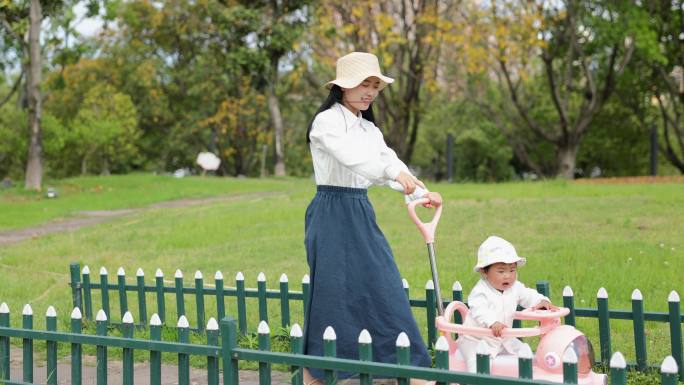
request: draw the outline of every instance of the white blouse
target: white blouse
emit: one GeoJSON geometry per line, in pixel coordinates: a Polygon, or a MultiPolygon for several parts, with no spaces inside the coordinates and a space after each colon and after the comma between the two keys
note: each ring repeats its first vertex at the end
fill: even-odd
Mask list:
{"type": "MultiPolygon", "coordinates": [[[[340,103],[336,103],[331,108],[320,113],[314,119],[309,136],[316,184],[367,189],[370,185],[386,185],[398,191],[403,191],[403,186],[394,180],[401,171],[410,172],[405,164],[399,159],[394,151],[386,145],[381,131],[371,122],[363,118],[360,114],[356,116],[340,103]]],[[[417,186],[415,192],[405,197],[407,201],[422,197],[429,191],[417,186]]]]}

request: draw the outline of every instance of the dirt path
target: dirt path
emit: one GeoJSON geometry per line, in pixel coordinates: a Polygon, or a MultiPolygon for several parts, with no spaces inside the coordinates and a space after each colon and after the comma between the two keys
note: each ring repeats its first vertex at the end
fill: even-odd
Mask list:
{"type": "MultiPolygon", "coordinates": [[[[17,381],[23,379],[22,348],[11,347],[10,379],[17,381]]],[[[84,385],[96,385],[96,358],[92,356],[83,356],[82,379],[84,385]]],[[[122,361],[108,360],[107,384],[123,384],[122,361]]],[[[66,358],[58,361],[57,374],[57,383],[61,385],[71,384],[71,372],[70,359],[66,358]]],[[[150,384],[149,366],[147,362],[134,364],[134,384],[150,384]]],[[[162,365],[162,384],[169,385],[178,385],[178,367],[173,365],[162,365]]],[[[190,368],[190,384],[200,385],[208,383],[207,370],[190,368]]],[[[249,385],[255,385],[259,384],[258,372],[250,370],[241,370],[239,374],[240,384],[249,385]]],[[[46,369],[45,362],[38,362],[34,360],[33,383],[46,383],[46,369]]],[[[272,371],[272,385],[291,384],[290,374],[285,372],[272,371]]],[[[218,381],[222,383],[222,372],[218,381]]]]}
{"type": "Polygon", "coordinates": [[[37,226],[21,229],[8,231],[0,233],[0,246],[19,242],[31,238],[35,238],[54,233],[70,231],[74,231],[84,227],[94,225],[117,218],[125,216],[155,209],[174,208],[202,205],[262,197],[281,195],[284,193],[278,192],[259,192],[253,193],[205,198],[193,198],[168,201],[153,204],[142,208],[113,210],[81,211],[74,213],[75,217],[71,218],[53,220],[37,226]]]}

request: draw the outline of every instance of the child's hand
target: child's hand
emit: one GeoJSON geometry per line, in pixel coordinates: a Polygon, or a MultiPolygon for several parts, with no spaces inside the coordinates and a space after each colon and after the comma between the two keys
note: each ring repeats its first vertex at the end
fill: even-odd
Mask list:
{"type": "Polygon", "coordinates": [[[490,328],[495,336],[497,337],[501,337],[502,332],[505,327],[506,329],[506,325],[505,325],[500,322],[495,322],[494,324],[490,326],[490,328]]]}
{"type": "Polygon", "coordinates": [[[423,205],[423,206],[427,208],[438,207],[442,204],[442,198],[440,194],[436,192],[430,192],[422,197],[427,198],[431,201],[427,203],[423,205]]]}
{"type": "Polygon", "coordinates": [[[542,300],[536,305],[531,309],[536,310],[546,309],[545,310],[557,311],[559,308],[550,302],[546,300],[542,300]]]}

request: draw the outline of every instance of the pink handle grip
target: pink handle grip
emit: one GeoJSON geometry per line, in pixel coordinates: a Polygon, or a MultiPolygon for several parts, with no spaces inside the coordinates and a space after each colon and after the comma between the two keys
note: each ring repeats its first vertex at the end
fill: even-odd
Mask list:
{"type": "MultiPolygon", "coordinates": [[[[443,316],[438,316],[435,321],[436,328],[442,332],[446,332],[483,337],[494,337],[493,332],[489,328],[471,327],[465,326],[449,322],[455,311],[459,311],[463,320],[466,318],[468,310],[466,305],[459,301],[453,301],[446,308],[443,316]]],[[[540,335],[542,331],[537,326],[530,328],[506,328],[502,330],[502,338],[532,337],[540,335]]]]}
{"type": "Polygon", "coordinates": [[[417,205],[421,204],[425,204],[430,202],[430,200],[426,198],[421,198],[411,201],[408,205],[408,209],[409,215],[420,231],[424,238],[426,243],[433,243],[436,229],[438,223],[441,216],[443,204],[435,209],[435,213],[432,220],[428,223],[423,223],[417,215],[415,210],[417,205]]]}

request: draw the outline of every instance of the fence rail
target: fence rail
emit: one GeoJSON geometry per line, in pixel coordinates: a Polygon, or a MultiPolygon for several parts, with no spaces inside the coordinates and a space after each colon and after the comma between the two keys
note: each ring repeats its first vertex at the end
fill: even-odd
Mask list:
{"type": "MultiPolygon", "coordinates": [[[[258,275],[256,288],[246,288],[244,274],[236,273],[235,287],[226,287],[222,272],[216,272],[213,287],[205,284],[201,272],[195,272],[194,287],[185,287],[181,270],[175,270],[174,286],[166,286],[162,271],[157,268],[154,286],[146,285],[143,271],[139,268],[136,275],[136,285],[127,284],[124,268],[119,268],[117,274],[117,284],[109,284],[106,268],[100,268],[100,282],[92,282],[88,265],[81,269],[78,263],[71,263],[70,270],[73,306],[85,309],[85,319],[92,319],[93,294],[99,292],[105,314],[111,319],[110,292],[118,293],[121,317],[128,311],[128,294],[133,293],[137,298],[139,319],[146,319],[149,293],[153,293],[156,300],[156,310],[162,323],[166,322],[166,295],[174,295],[176,307],[176,319],[186,314],[186,296],[194,296],[198,328],[192,329],[203,333],[207,310],[204,299],[214,297],[216,304],[215,318],[222,319],[226,316],[226,300],[235,300],[239,333],[245,334],[250,330],[247,314],[247,298],[256,298],[259,321],[269,322],[268,299],[280,301],[280,327],[287,328],[291,323],[291,301],[302,301],[302,314],[306,314],[310,289],[309,276],[305,275],[301,282],[301,291],[290,291],[288,276],[281,274],[278,290],[269,289],[263,272],[258,275]]],[[[679,295],[673,290],[668,299],[668,312],[648,312],[644,310],[643,297],[638,289],[632,293],[632,309],[609,309],[608,294],[603,287],[597,291],[597,308],[575,308],[573,290],[567,285],[563,290],[563,305],[571,310],[564,320],[565,324],[575,326],[577,318],[592,318],[598,321],[600,347],[597,361],[607,367],[612,356],[611,320],[632,320],[636,361],[627,365],[642,372],[649,367],[647,357],[645,321],[669,324],[671,354],[678,366],[680,378],[684,378],[681,325],[684,320],[684,316],[681,312],[679,295]]],[[[403,285],[412,307],[425,309],[425,317],[427,325],[427,345],[435,345],[438,335],[434,323],[436,312],[436,301],[432,281],[426,282],[424,299],[410,299],[409,283],[403,279],[403,285]]],[[[452,287],[452,299],[463,301],[463,289],[457,280],[452,287]]],[[[548,281],[539,281],[536,285],[537,290],[547,296],[551,295],[548,281]]],[[[460,315],[455,314],[455,322],[461,323],[460,315]]],[[[520,321],[514,321],[514,327],[520,327],[520,321]]]]}

